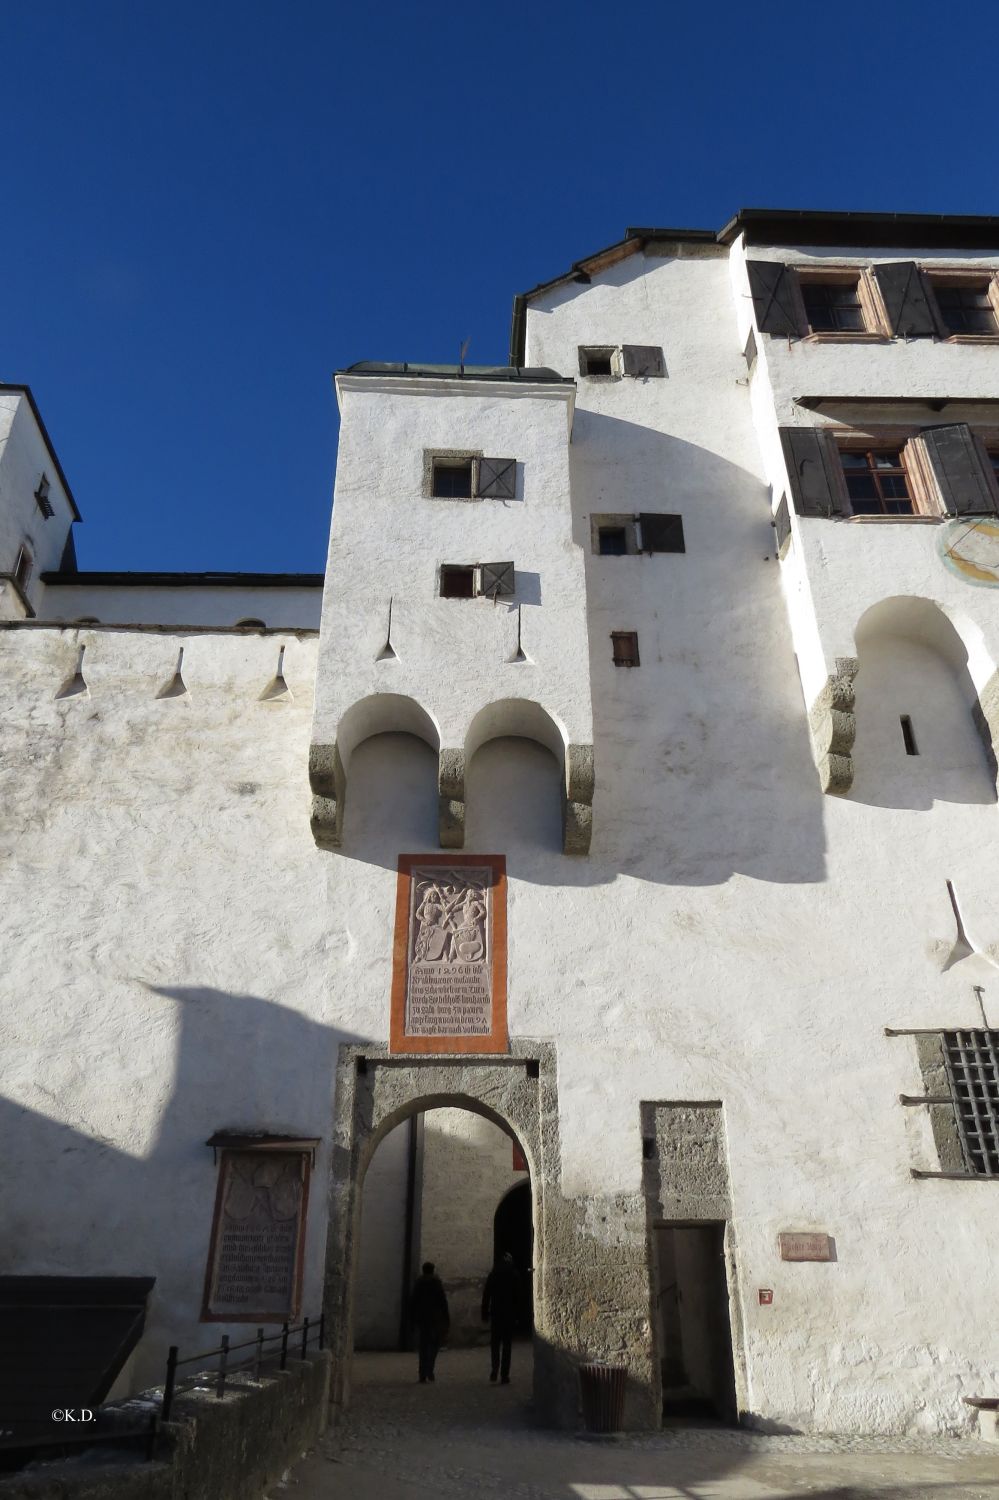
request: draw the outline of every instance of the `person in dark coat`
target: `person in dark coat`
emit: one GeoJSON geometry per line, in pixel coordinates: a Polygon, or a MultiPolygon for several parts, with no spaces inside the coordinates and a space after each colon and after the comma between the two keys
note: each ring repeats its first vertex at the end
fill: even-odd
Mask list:
{"type": "Polygon", "coordinates": [[[449,1324],[449,1307],[442,1282],[435,1272],[434,1263],[428,1261],[422,1265],[422,1274],[414,1283],[409,1306],[410,1318],[417,1331],[419,1358],[419,1383],[435,1382],[434,1367],[439,1349],[447,1335],[449,1324]]]}
{"type": "Polygon", "coordinates": [[[520,1294],[520,1280],[510,1253],[504,1252],[486,1279],[482,1303],[482,1319],[490,1324],[491,1346],[491,1365],[490,1382],[496,1382],[498,1374],[502,1385],[509,1384],[513,1332],[516,1323],[520,1294]]]}

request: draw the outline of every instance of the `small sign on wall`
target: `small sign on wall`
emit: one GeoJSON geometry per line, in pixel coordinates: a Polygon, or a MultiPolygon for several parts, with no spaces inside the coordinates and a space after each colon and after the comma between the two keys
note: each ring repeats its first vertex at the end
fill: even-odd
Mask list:
{"type": "Polygon", "coordinates": [[[309,1171],[308,1153],[253,1149],[240,1151],[222,1150],[201,1321],[248,1322],[260,1323],[294,1321],[299,1312],[309,1171]]]}
{"type": "Polygon", "coordinates": [[[781,1232],[778,1236],[780,1258],[784,1261],[806,1261],[829,1262],[835,1260],[834,1240],[828,1234],[816,1232],[781,1232]]]}
{"type": "Polygon", "coordinates": [[[391,1006],[390,1051],[394,1053],[492,1053],[508,1051],[506,1007],[506,881],[503,855],[403,855],[399,857],[391,1006]]]}

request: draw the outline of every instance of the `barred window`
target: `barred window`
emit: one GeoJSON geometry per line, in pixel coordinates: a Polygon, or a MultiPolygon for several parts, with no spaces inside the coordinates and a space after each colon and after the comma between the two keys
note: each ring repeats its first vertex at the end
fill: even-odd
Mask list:
{"type": "Polygon", "coordinates": [[[943,1035],[946,1069],[965,1158],[969,1170],[976,1175],[999,1177],[999,1030],[947,1031],[943,1035]]]}

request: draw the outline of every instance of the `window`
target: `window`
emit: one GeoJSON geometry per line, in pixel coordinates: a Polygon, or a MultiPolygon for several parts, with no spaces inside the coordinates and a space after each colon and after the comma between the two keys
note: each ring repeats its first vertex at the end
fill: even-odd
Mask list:
{"type": "Polygon", "coordinates": [[[256,618],[244,618],[236,622],[237,628],[267,629],[264,620],[256,618]]]}
{"type": "Polygon", "coordinates": [[[610,525],[599,527],[597,536],[598,540],[597,550],[600,555],[609,556],[628,555],[628,533],[626,527],[610,525]]]}
{"type": "Polygon", "coordinates": [[[617,346],[585,347],[580,345],[578,349],[579,363],[579,372],[582,376],[611,378],[619,374],[619,361],[617,346]]]}
{"type": "Polygon", "coordinates": [[[475,567],[471,565],[442,565],[440,569],[440,598],[472,598],[475,594],[475,567]]]}
{"type": "Polygon", "coordinates": [[[33,565],[32,553],[26,544],[21,544],[13,573],[14,581],[22,591],[26,588],[31,576],[33,565]]]}
{"type": "Polygon", "coordinates": [[[914,505],[900,449],[895,448],[873,450],[843,450],[840,454],[850,505],[854,514],[863,515],[887,514],[900,515],[914,513],[914,505]]]}
{"type": "Polygon", "coordinates": [[[625,344],[618,346],[578,346],[579,371],[582,376],[609,379],[624,376],[638,379],[663,378],[666,374],[663,351],[660,346],[650,346],[625,344]]]}
{"type": "Polygon", "coordinates": [[[906,755],[913,756],[919,755],[910,715],[901,715],[900,723],[906,755]]]}
{"type": "Polygon", "coordinates": [[[516,589],[515,569],[513,562],[500,562],[463,565],[441,565],[439,577],[439,596],[443,598],[465,599],[480,596],[492,599],[514,596],[516,589]]]}
{"type": "Polygon", "coordinates": [[[431,495],[437,498],[472,498],[473,459],[471,458],[456,461],[438,459],[433,461],[431,495]]]}
{"type": "Polygon", "coordinates": [[[34,494],[39,510],[46,520],[54,516],[54,510],[49,497],[50,485],[47,478],[43,472],[34,494]]]}
{"type": "Polygon", "coordinates": [[[999,328],[992,300],[991,278],[986,277],[979,280],[965,280],[948,284],[945,280],[933,278],[932,283],[942,324],[949,335],[978,335],[997,336],[999,328]]]}
{"type": "Polygon", "coordinates": [[[638,636],[636,632],[628,632],[616,631],[611,633],[613,660],[614,665],[620,667],[638,667],[640,664],[638,642],[638,636]]]}
{"type": "Polygon", "coordinates": [[[945,1032],[943,1036],[945,1064],[966,1164],[974,1175],[999,1177],[999,1031],[978,1030],[945,1032]]]}
{"type": "Polygon", "coordinates": [[[828,332],[865,332],[867,327],[859,287],[859,278],[836,280],[829,279],[813,280],[806,277],[800,282],[806,317],[810,330],[815,333],[828,332]]]}
{"type": "Polygon", "coordinates": [[[488,498],[513,500],[517,498],[517,479],[518,467],[516,459],[487,457],[478,452],[463,452],[452,450],[424,450],[424,497],[471,500],[488,498]]]}

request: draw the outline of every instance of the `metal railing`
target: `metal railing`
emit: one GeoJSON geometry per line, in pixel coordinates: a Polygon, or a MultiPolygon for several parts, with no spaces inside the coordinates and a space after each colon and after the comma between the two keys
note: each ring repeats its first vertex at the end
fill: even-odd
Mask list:
{"type": "Polygon", "coordinates": [[[265,1364],[264,1346],[279,1343],[281,1352],[275,1351],[269,1363],[282,1371],[287,1368],[289,1352],[303,1361],[307,1358],[309,1343],[314,1340],[318,1349],[323,1350],[325,1341],[325,1315],[321,1314],[318,1320],[305,1319],[298,1325],[282,1324],[281,1332],[265,1337],[264,1327],[258,1327],[255,1338],[233,1345],[228,1336],[223,1335],[217,1347],[181,1358],[178,1345],[169,1347],[160,1418],[162,1422],[168,1422],[175,1396],[202,1384],[203,1371],[198,1371],[188,1383],[178,1386],[177,1373],[179,1366],[219,1359],[218,1369],[214,1373],[215,1397],[221,1400],[225,1395],[227,1381],[232,1373],[252,1371],[252,1379],[258,1382],[265,1364]],[[254,1354],[233,1365],[229,1359],[237,1351],[253,1348],[254,1354]]]}

